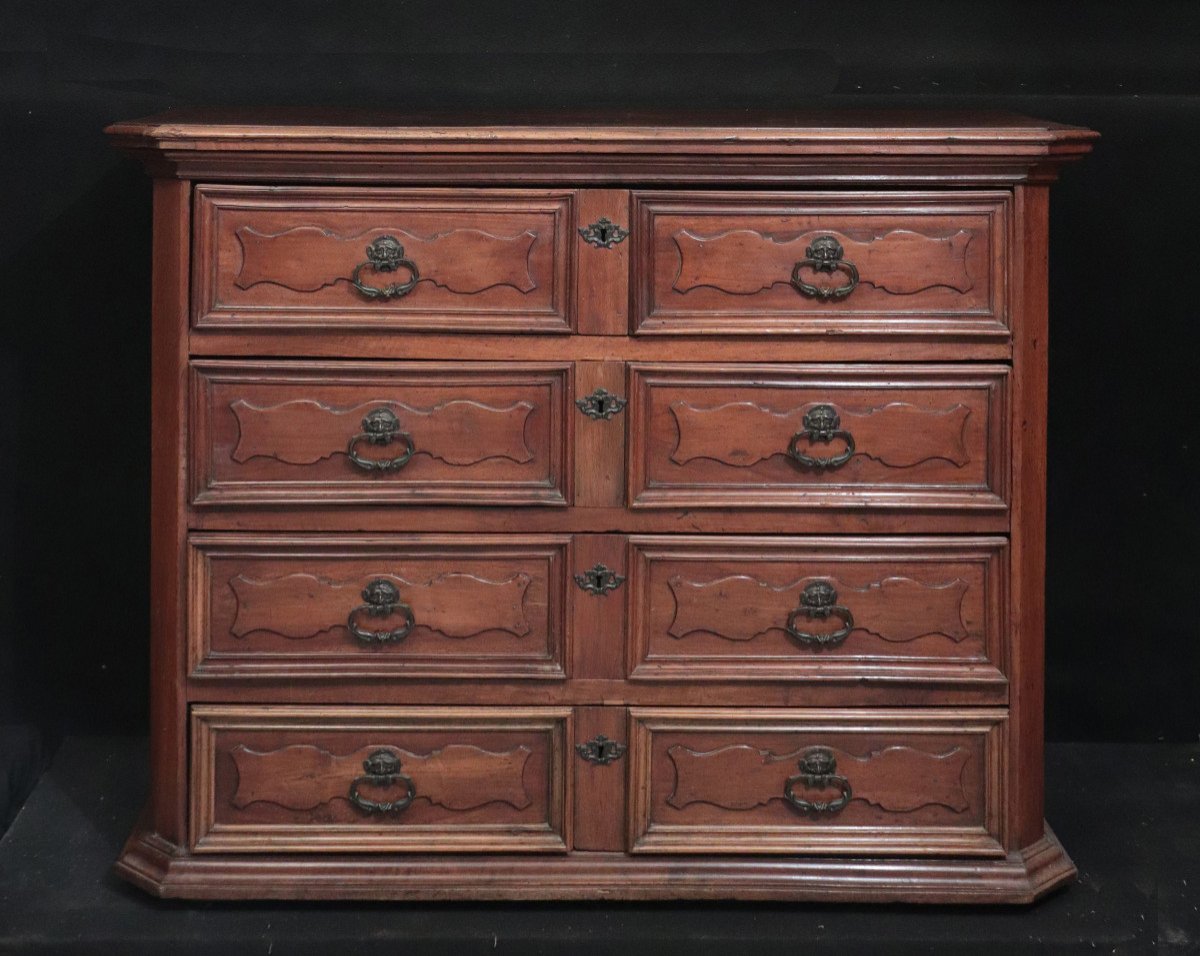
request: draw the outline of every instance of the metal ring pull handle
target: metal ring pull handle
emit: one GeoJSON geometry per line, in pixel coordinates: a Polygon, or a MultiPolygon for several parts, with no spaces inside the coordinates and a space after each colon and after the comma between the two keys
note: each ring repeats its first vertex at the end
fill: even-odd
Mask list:
{"type": "Polygon", "coordinates": [[[416,624],[411,607],[401,600],[398,588],[390,581],[383,579],[374,579],[361,592],[366,603],[352,608],[347,619],[347,626],[354,637],[367,644],[379,644],[396,643],[405,639],[416,624]],[[359,626],[358,618],[363,615],[371,617],[387,617],[398,613],[405,619],[399,627],[381,630],[368,630],[359,626]]]}
{"type": "Polygon", "coordinates": [[[795,264],[792,271],[791,282],[800,293],[808,297],[823,300],[836,300],[846,298],[859,284],[859,274],[856,266],[851,262],[843,258],[844,249],[834,236],[818,236],[805,251],[805,258],[795,264]],[[845,285],[824,287],[808,283],[801,278],[801,271],[805,267],[819,273],[832,273],[839,270],[845,273],[849,280],[845,285]]]}
{"type": "Polygon", "coordinates": [[[830,749],[823,747],[813,747],[804,753],[799,761],[800,773],[789,778],[784,785],[784,796],[794,807],[803,812],[833,814],[843,809],[852,800],[852,787],[845,777],[836,774],[836,759],[830,749]],[[796,795],[795,788],[799,783],[806,789],[828,790],[834,787],[840,791],[839,796],[832,800],[810,800],[796,795]]]}
{"type": "Polygon", "coordinates": [[[412,260],[405,258],[403,246],[394,236],[386,235],[375,239],[366,248],[367,260],[358,264],[353,270],[350,280],[353,286],[366,297],[376,299],[386,299],[402,297],[410,292],[416,285],[420,278],[419,270],[412,260]],[[361,281],[361,274],[366,267],[377,273],[391,273],[400,268],[409,274],[407,281],[394,283],[379,287],[368,285],[361,281]]]}
{"type": "Polygon", "coordinates": [[[836,468],[848,462],[855,453],[855,442],[851,432],[840,429],[840,418],[833,406],[823,404],[815,406],[805,413],[802,422],[803,428],[792,437],[788,447],[788,455],[803,466],[817,469],[836,468]],[[838,438],[845,443],[845,449],[837,454],[823,457],[811,455],[801,449],[800,443],[828,443],[838,438]]]}
{"type": "Polygon", "coordinates": [[[837,592],[829,581],[813,581],[804,587],[800,600],[800,605],[789,614],[786,626],[787,633],[802,645],[833,646],[841,644],[854,628],[854,619],[848,607],[837,604],[837,592]],[[843,622],[843,627],[828,633],[813,633],[800,630],[796,627],[798,619],[803,616],[807,621],[824,620],[834,616],[843,622]]]}
{"type": "Polygon", "coordinates": [[[349,787],[349,800],[358,808],[369,813],[389,813],[403,811],[413,802],[416,793],[413,781],[406,775],[400,773],[401,762],[395,754],[388,750],[381,749],[372,753],[363,763],[365,775],[355,778],[349,787]],[[374,801],[360,795],[360,787],[365,784],[369,784],[375,787],[391,787],[399,784],[405,788],[405,793],[394,801],[374,801]]]}
{"type": "Polygon", "coordinates": [[[362,420],[362,432],[353,436],[349,441],[347,455],[353,464],[366,471],[393,471],[402,468],[412,458],[415,451],[414,443],[410,435],[400,430],[399,420],[389,408],[383,407],[369,412],[362,420]],[[360,456],[357,452],[358,445],[362,442],[385,447],[395,441],[402,441],[406,447],[400,455],[390,458],[373,459],[360,456]]]}

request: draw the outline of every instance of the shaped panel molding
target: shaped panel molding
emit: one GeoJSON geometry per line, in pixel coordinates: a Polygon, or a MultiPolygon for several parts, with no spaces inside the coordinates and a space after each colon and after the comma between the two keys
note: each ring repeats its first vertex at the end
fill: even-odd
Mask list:
{"type": "Polygon", "coordinates": [[[571,252],[574,242],[575,190],[463,190],[453,197],[437,190],[291,186],[275,187],[201,185],[196,188],[196,240],[193,253],[193,323],[198,329],[280,331],[296,329],[512,332],[572,332],[571,252]],[[370,251],[382,241],[389,244],[396,256],[381,262],[370,251]],[[400,287],[382,295],[372,291],[400,283],[400,287]]]}

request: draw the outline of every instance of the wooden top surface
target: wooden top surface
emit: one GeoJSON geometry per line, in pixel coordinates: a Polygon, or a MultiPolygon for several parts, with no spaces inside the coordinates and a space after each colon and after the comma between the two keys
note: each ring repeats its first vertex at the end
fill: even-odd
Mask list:
{"type": "Polygon", "coordinates": [[[653,141],[664,139],[711,140],[715,143],[837,139],[900,139],[910,141],[944,141],[957,139],[1046,143],[1061,140],[1088,140],[1098,135],[1084,128],[998,111],[920,111],[858,110],[774,112],[755,110],[710,112],[696,111],[592,111],[401,113],[340,109],[272,108],[187,108],[114,124],[106,131],[113,135],[143,137],[157,140],[275,138],[294,140],[356,140],[403,141],[416,139],[514,141],[534,135],[541,139],[571,141],[612,138],[653,141]]]}
{"type": "Polygon", "coordinates": [[[1053,179],[1059,166],[1090,151],[1094,131],[1002,112],[903,111],[711,112],[598,112],[382,113],[367,110],[257,109],[184,109],[111,125],[107,130],[117,146],[141,158],[155,176],[254,182],[350,181],[379,183],[530,182],[777,184],[886,182],[894,184],[944,182],[994,184],[1053,179]]]}

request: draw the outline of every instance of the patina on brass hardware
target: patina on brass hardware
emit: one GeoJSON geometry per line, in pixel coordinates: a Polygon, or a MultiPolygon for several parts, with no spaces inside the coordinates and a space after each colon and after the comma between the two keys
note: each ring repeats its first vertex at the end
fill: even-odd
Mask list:
{"type": "Polygon", "coordinates": [[[626,745],[610,739],[601,734],[586,743],[576,744],[576,749],[579,755],[587,761],[603,765],[609,764],[624,755],[627,749],[626,745]]]}
{"type": "Polygon", "coordinates": [[[414,616],[411,607],[402,601],[398,589],[394,583],[385,579],[374,579],[363,589],[362,595],[366,603],[357,606],[348,614],[348,627],[352,635],[364,643],[373,644],[395,643],[405,639],[415,624],[414,616]],[[404,620],[399,627],[381,630],[368,630],[360,627],[357,621],[360,616],[382,618],[400,614],[404,620]]]}
{"type": "Polygon", "coordinates": [[[352,804],[367,813],[387,813],[403,811],[412,803],[416,795],[412,779],[401,773],[401,761],[394,753],[385,749],[379,749],[370,754],[363,764],[365,774],[355,779],[350,785],[349,798],[352,804]],[[394,801],[374,801],[363,797],[360,792],[360,787],[365,784],[382,788],[402,784],[405,789],[404,795],[394,801]]]}
{"type": "Polygon", "coordinates": [[[590,418],[608,420],[623,410],[627,404],[627,400],[603,388],[598,388],[589,395],[577,399],[575,403],[580,410],[590,418]]]}
{"type": "Polygon", "coordinates": [[[792,284],[802,295],[823,300],[836,300],[845,298],[855,289],[859,281],[859,274],[855,265],[842,257],[845,250],[834,236],[825,235],[815,238],[805,251],[805,257],[794,265],[791,277],[792,284]],[[832,273],[837,270],[844,272],[850,281],[840,286],[821,287],[804,281],[800,271],[805,268],[810,268],[817,273],[832,273]]]}
{"type": "Polygon", "coordinates": [[[824,580],[812,581],[805,586],[800,598],[800,605],[789,614],[786,627],[788,634],[798,642],[809,645],[832,646],[839,644],[850,634],[854,626],[853,616],[847,607],[837,604],[837,592],[830,582],[824,580]],[[843,622],[843,627],[828,633],[812,633],[800,630],[795,626],[801,616],[810,621],[827,619],[834,615],[843,622]]]}
{"type": "Polygon", "coordinates": [[[855,454],[855,442],[850,432],[840,429],[840,418],[833,406],[825,404],[815,406],[806,412],[802,419],[803,428],[792,437],[788,447],[788,455],[804,466],[818,469],[835,468],[846,463],[855,454]],[[813,456],[802,450],[799,443],[828,443],[836,438],[843,441],[846,446],[842,452],[828,457],[813,456]]]}
{"type": "Polygon", "coordinates": [[[366,248],[367,260],[357,265],[353,270],[350,281],[359,292],[369,298],[385,299],[402,297],[410,292],[416,285],[420,278],[418,268],[412,260],[406,258],[402,244],[394,236],[384,235],[373,240],[366,248]],[[367,285],[360,280],[362,269],[370,267],[375,273],[390,273],[402,268],[410,275],[406,281],[379,287],[367,285]]]}
{"type": "Polygon", "coordinates": [[[347,454],[351,462],[361,469],[368,471],[391,471],[400,469],[411,459],[416,449],[411,436],[400,430],[400,423],[396,416],[389,408],[381,407],[371,411],[362,419],[362,432],[353,436],[349,442],[347,454]],[[404,451],[398,456],[391,458],[372,459],[360,456],[356,450],[359,443],[364,441],[372,445],[385,446],[395,441],[402,441],[405,445],[404,451]]]}
{"type": "Polygon", "coordinates": [[[629,235],[629,231],[605,217],[601,217],[599,220],[584,227],[579,228],[579,233],[585,241],[594,246],[601,248],[609,248],[621,242],[629,235]]]}
{"type": "Polygon", "coordinates": [[[598,563],[592,568],[574,575],[574,579],[578,587],[591,594],[603,596],[609,592],[616,589],[625,581],[625,577],[608,568],[603,563],[598,563]]]}
{"type": "Polygon", "coordinates": [[[812,747],[803,753],[799,762],[800,773],[789,778],[784,785],[784,797],[796,808],[804,812],[833,814],[844,808],[853,797],[850,782],[844,777],[836,774],[836,759],[832,751],[825,747],[812,747]],[[839,795],[831,800],[811,800],[798,796],[795,791],[797,784],[802,784],[805,789],[820,790],[839,789],[839,795]]]}

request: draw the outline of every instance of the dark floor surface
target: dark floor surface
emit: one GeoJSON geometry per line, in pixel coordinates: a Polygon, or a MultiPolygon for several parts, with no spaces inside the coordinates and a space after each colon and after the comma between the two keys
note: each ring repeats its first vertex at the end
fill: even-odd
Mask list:
{"type": "Polygon", "coordinates": [[[596,904],[371,904],[189,903],[156,901],[111,876],[109,868],[141,808],[146,788],[145,741],[121,738],[68,738],[0,845],[0,953],[209,954],[384,954],[563,953],[572,956],[639,953],[738,956],[749,953],[830,954],[951,953],[1200,953],[1200,745],[1050,745],[1048,752],[1048,814],[1052,825],[1080,868],[1079,882],[1028,908],[857,906],[713,903],[596,904]]]}

